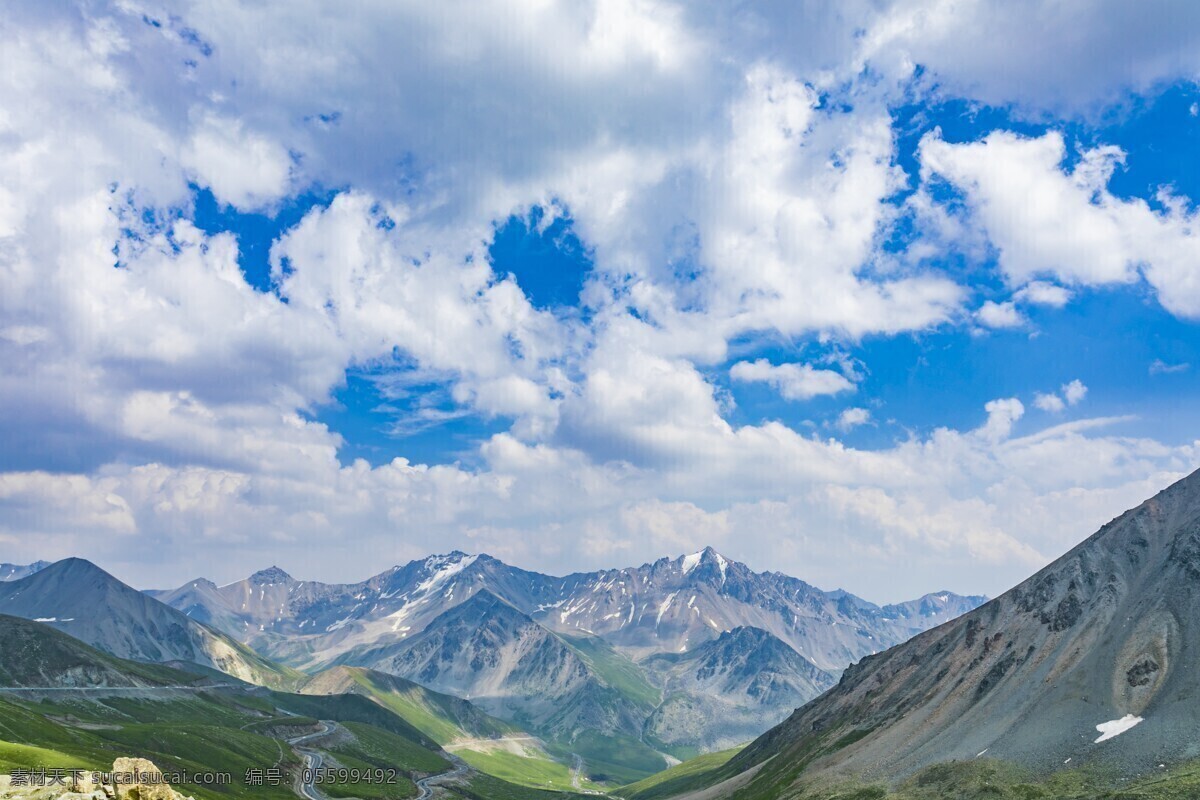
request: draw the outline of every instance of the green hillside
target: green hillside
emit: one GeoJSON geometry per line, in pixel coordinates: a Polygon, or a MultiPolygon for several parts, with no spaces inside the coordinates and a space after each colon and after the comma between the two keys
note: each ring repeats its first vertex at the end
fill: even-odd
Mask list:
{"type": "MultiPolygon", "coordinates": [[[[367,693],[313,695],[278,692],[232,680],[191,664],[184,670],[129,661],[105,654],[43,624],[14,617],[0,618],[0,770],[48,768],[104,770],[119,756],[147,757],[166,773],[229,773],[229,782],[177,781],[175,788],[200,800],[228,798],[295,798],[291,781],[302,760],[287,739],[322,730],[318,719],[333,727],[329,735],[304,742],[304,746],[324,752],[328,768],[364,771],[396,769],[395,782],[323,783],[319,789],[328,797],[397,800],[418,795],[415,779],[455,768],[434,737],[367,693]],[[247,781],[248,770],[278,769],[283,778],[277,785],[247,781]]],[[[556,788],[570,788],[569,769],[544,756],[511,773],[524,787],[495,776],[468,773],[454,790],[460,797],[493,800],[578,797],[529,788],[553,765],[556,788]]],[[[449,711],[494,735],[521,734],[509,725],[455,706],[466,701],[417,692],[420,702],[392,702],[426,727],[432,722],[456,726],[441,716],[449,711]]]]}
{"type": "Polygon", "coordinates": [[[718,752],[701,755],[637,782],[614,790],[613,794],[629,800],[657,800],[678,794],[690,788],[704,786],[711,772],[723,766],[743,748],[739,747],[718,752]]]}
{"type": "Polygon", "coordinates": [[[360,694],[394,713],[439,744],[443,745],[466,739],[492,738],[522,734],[521,729],[486,713],[467,701],[431,690],[399,677],[364,668],[340,666],[324,671],[310,678],[298,690],[305,695],[360,694]]]}

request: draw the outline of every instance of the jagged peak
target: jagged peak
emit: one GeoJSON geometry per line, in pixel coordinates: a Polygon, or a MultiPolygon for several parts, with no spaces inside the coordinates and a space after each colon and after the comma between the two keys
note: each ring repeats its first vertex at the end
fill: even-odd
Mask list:
{"type": "Polygon", "coordinates": [[[680,556],[678,560],[682,574],[687,575],[697,568],[704,565],[715,564],[723,579],[728,567],[733,562],[719,553],[711,546],[707,546],[703,549],[695,553],[680,556]]]}
{"type": "Polygon", "coordinates": [[[183,584],[183,588],[200,588],[200,587],[216,589],[217,588],[217,584],[209,579],[202,577],[198,577],[183,584]]]}
{"type": "Polygon", "coordinates": [[[740,625],[731,629],[723,631],[716,641],[739,639],[759,640],[778,639],[773,634],[759,627],[748,625],[740,625]]]}
{"type": "Polygon", "coordinates": [[[294,579],[285,571],[277,566],[272,566],[259,571],[250,576],[249,582],[255,585],[267,585],[285,583],[291,583],[294,579]]]}

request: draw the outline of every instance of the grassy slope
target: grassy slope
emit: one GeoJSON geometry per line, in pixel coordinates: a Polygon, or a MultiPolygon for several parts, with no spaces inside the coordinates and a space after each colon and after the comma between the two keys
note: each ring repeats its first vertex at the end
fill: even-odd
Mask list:
{"type": "Polygon", "coordinates": [[[722,766],[743,748],[739,747],[699,756],[637,782],[614,790],[615,795],[632,800],[653,800],[677,794],[691,784],[702,785],[708,773],[722,766]]]}
{"type": "Polygon", "coordinates": [[[365,723],[405,738],[429,750],[440,750],[436,742],[401,717],[360,695],[304,695],[273,692],[271,698],[278,708],[297,714],[318,719],[365,723]]]}
{"type": "MultiPolygon", "coordinates": [[[[565,760],[569,760],[572,753],[584,758],[588,775],[597,782],[612,784],[629,783],[659,772],[667,767],[667,763],[655,749],[634,736],[622,735],[608,736],[588,731],[569,743],[554,743],[550,750],[565,760]]],[[[649,682],[641,668],[601,639],[593,636],[572,636],[559,634],[560,638],[590,666],[607,684],[644,709],[647,717],[661,700],[661,693],[649,682]]]]}
{"type": "MultiPolygon", "coordinates": [[[[1200,761],[1193,761],[1136,780],[1126,780],[1100,769],[1065,770],[1046,778],[1039,779],[1012,765],[982,759],[978,761],[934,765],[892,789],[880,784],[845,783],[809,786],[793,796],[799,800],[940,800],[1193,800],[1200,795],[1200,761]]],[[[738,799],[768,797],[751,786],[734,796],[738,799]]]]}
{"type": "MultiPolygon", "coordinates": [[[[228,772],[234,778],[229,786],[203,786],[184,783],[176,788],[201,800],[238,797],[295,798],[288,785],[249,787],[243,782],[248,768],[294,767],[300,762],[289,746],[268,734],[273,726],[309,724],[314,720],[285,715],[263,717],[263,698],[235,692],[214,691],[176,699],[149,700],[118,696],[86,701],[31,701],[0,697],[0,765],[4,768],[45,766],[107,769],[118,756],[134,755],[148,758],[165,771],[228,772]]],[[[402,773],[397,782],[387,786],[363,784],[332,789],[327,793],[376,798],[412,797],[417,791],[404,772],[426,773],[451,768],[441,755],[423,744],[424,736],[387,711],[358,696],[335,696],[324,698],[305,698],[314,717],[342,721],[355,739],[333,747],[336,757],[361,770],[377,766],[397,767],[402,773]]],[[[285,705],[295,705],[295,695],[277,695],[285,705]]]]}
{"type": "MultiPolygon", "coordinates": [[[[354,735],[353,741],[341,741],[321,749],[333,756],[341,767],[373,773],[377,770],[388,770],[401,761],[411,770],[422,773],[434,773],[449,770],[453,765],[439,754],[423,748],[408,739],[363,723],[347,722],[343,726],[354,735]]],[[[366,800],[377,798],[410,797],[417,793],[415,785],[409,777],[401,775],[392,783],[369,779],[335,784],[322,784],[321,791],[332,797],[357,797],[366,800]]]]}
{"type": "MultiPolygon", "coordinates": [[[[571,768],[544,755],[529,757],[502,750],[457,750],[455,754],[475,769],[519,786],[556,791],[572,791],[571,768]]],[[[582,788],[593,789],[601,788],[585,779],[582,783],[582,788]]]]}
{"type": "MultiPolygon", "coordinates": [[[[457,709],[464,701],[432,691],[418,685],[360,668],[338,667],[338,678],[352,680],[355,690],[396,714],[440,744],[448,744],[458,741],[529,735],[518,727],[476,710],[472,722],[472,730],[466,730],[456,721],[457,709]]],[[[455,750],[456,754],[474,768],[516,785],[543,789],[568,790],[572,788],[569,755],[558,761],[539,747],[526,747],[523,754],[489,746],[485,741],[479,747],[455,750]]],[[[329,685],[346,687],[339,681],[329,685]]]]}
{"type": "Polygon", "coordinates": [[[95,702],[32,702],[0,699],[0,751],[5,768],[51,766],[109,770],[115,757],[132,755],[148,758],[165,771],[216,771],[232,773],[233,781],[229,786],[200,786],[184,783],[177,788],[202,800],[242,796],[288,799],[292,794],[286,787],[267,787],[251,790],[244,786],[245,769],[280,765],[285,768],[296,763],[290,749],[267,737],[239,729],[231,723],[246,720],[229,707],[197,698],[181,703],[122,700],[111,705],[95,702]],[[13,745],[23,745],[53,751],[46,762],[42,760],[44,753],[13,745]],[[79,725],[106,725],[100,729],[85,729],[79,725]]]}
{"type": "Polygon", "coordinates": [[[468,800],[579,800],[588,796],[578,794],[534,789],[509,783],[490,775],[480,774],[471,778],[466,784],[446,787],[448,796],[468,800]]]}
{"type": "MultiPolygon", "coordinates": [[[[340,722],[355,738],[334,742],[327,750],[338,765],[363,770],[398,767],[404,772],[427,774],[452,768],[443,756],[397,731],[413,733],[405,722],[355,695],[297,699],[295,695],[282,695],[282,705],[297,708],[308,702],[314,717],[277,716],[263,717],[262,698],[214,692],[178,700],[162,701],[118,697],[95,701],[35,702],[0,699],[0,769],[37,766],[107,770],[116,756],[135,755],[148,758],[164,770],[225,771],[233,774],[233,785],[221,787],[182,784],[176,788],[201,800],[248,797],[272,800],[295,800],[289,785],[249,787],[244,784],[245,770],[281,764],[284,768],[297,766],[298,760],[289,746],[266,734],[273,726],[311,724],[315,718],[371,717],[395,731],[354,720],[340,722]],[[111,726],[96,730],[82,729],[79,724],[111,726]]],[[[488,775],[476,775],[458,796],[475,800],[558,800],[579,795],[541,791],[488,775]]],[[[413,797],[417,792],[411,778],[401,773],[395,783],[324,784],[321,791],[332,797],[355,797],[372,800],[413,797]]],[[[564,787],[570,786],[567,768],[556,764],[561,769],[564,787]]]]}
{"type": "Polygon", "coordinates": [[[604,735],[594,731],[586,731],[569,744],[553,742],[548,743],[548,750],[564,761],[569,761],[573,753],[584,758],[587,777],[595,782],[616,785],[626,784],[648,777],[665,769],[667,764],[660,754],[634,737],[622,735],[604,735]]]}
{"type": "Polygon", "coordinates": [[[518,727],[480,712],[475,730],[468,731],[455,722],[452,705],[457,702],[465,702],[418,686],[414,683],[411,689],[402,690],[393,685],[385,685],[367,670],[351,668],[344,668],[364,694],[399,716],[440,744],[447,744],[457,740],[512,735],[523,733],[518,727]]]}
{"type": "Polygon", "coordinates": [[[635,663],[618,652],[606,642],[594,636],[569,636],[560,634],[560,638],[586,662],[605,682],[640,706],[653,710],[661,700],[661,693],[649,682],[641,668],[635,663]]]}
{"type": "MultiPolygon", "coordinates": [[[[728,800],[865,800],[1194,800],[1200,796],[1200,760],[1191,761],[1138,779],[1128,780],[1099,768],[1064,770],[1048,777],[1039,778],[1018,767],[986,759],[935,765],[892,788],[884,784],[852,781],[826,781],[782,787],[779,782],[755,780],[731,795],[728,800]]],[[[614,791],[613,795],[633,800],[660,800],[719,783],[730,775],[719,762],[706,768],[702,761],[722,754],[727,759],[732,753],[727,751],[687,762],[650,779],[614,791]]]]}

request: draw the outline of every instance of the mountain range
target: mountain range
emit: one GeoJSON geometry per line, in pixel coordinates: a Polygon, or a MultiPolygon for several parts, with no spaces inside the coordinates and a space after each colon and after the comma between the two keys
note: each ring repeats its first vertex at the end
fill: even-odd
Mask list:
{"type": "Polygon", "coordinates": [[[484,588],[548,629],[558,632],[600,636],[634,659],[655,653],[683,651],[739,626],[757,627],[772,634],[834,677],[849,664],[976,607],[986,598],[939,592],[905,603],[880,607],[840,590],[827,592],[780,573],[758,573],[707,548],[698,553],[630,568],[554,577],[513,567],[489,556],[453,552],[395,567],[357,584],[331,584],[296,580],[275,566],[221,588],[201,577],[173,590],[149,593],[194,618],[228,632],[274,658],[302,669],[317,666],[421,632],[437,616],[484,588]]]}
{"type": "Polygon", "coordinates": [[[22,565],[7,563],[0,563],[0,582],[7,581],[18,580],[34,573],[48,566],[51,562],[43,561],[39,561],[26,565],[22,565]]]}
{"type": "Polygon", "coordinates": [[[452,552],[392,568],[358,584],[332,584],[296,580],[275,566],[223,587],[200,577],[174,590],[138,592],[80,558],[6,569],[15,579],[0,583],[0,612],[42,621],[117,656],[141,661],[201,665],[256,683],[313,693],[354,690],[440,728],[449,741],[504,727],[541,736],[548,750],[537,758],[586,759],[589,775],[612,782],[637,779],[681,758],[747,741],[832,685],[847,664],[979,605],[984,599],[937,592],[906,604],[878,607],[843,591],[825,592],[780,573],[756,573],[710,549],[633,568],[554,577],[513,567],[489,556],[452,552]]]}
{"type": "Polygon", "coordinates": [[[605,750],[618,746],[651,760],[656,751],[680,758],[746,741],[834,684],[846,665],[978,606],[985,598],[934,593],[907,603],[879,607],[843,591],[826,592],[781,573],[759,573],[710,549],[637,567],[555,577],[513,567],[489,556],[453,552],[397,566],[356,584],[332,584],[297,580],[275,566],[223,587],[200,577],[176,589],[148,593],[190,617],[226,632],[273,660],[307,672],[340,665],[362,667],[403,677],[434,690],[468,699],[491,714],[522,725],[573,751],[582,747],[581,736],[605,750]]]}
{"type": "Polygon", "coordinates": [[[877,655],[867,656],[844,672],[837,686],[804,706],[702,780],[687,778],[672,792],[662,783],[636,797],[693,796],[686,792],[708,784],[705,796],[734,798],[825,797],[846,781],[879,782],[886,788],[910,778],[928,797],[965,796],[934,791],[954,775],[962,792],[971,773],[987,775],[994,797],[1008,797],[1002,778],[1011,767],[1023,782],[1022,797],[1073,797],[1085,778],[1127,788],[1122,794],[1094,793],[1085,796],[1156,797],[1197,796],[1185,789],[1163,795],[1175,781],[1190,787],[1200,749],[1194,727],[1200,716],[1200,684],[1195,667],[1200,660],[1200,475],[1198,471],[1112,521],[1065,555],[1003,595],[958,618],[877,655]],[[1072,775],[1047,794],[1033,781],[1067,771],[1072,775]],[[1132,782],[1159,788],[1134,791],[1132,782]]]}

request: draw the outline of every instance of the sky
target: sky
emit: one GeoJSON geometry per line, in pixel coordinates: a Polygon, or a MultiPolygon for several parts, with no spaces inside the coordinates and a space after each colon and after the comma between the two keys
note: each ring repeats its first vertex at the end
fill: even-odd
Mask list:
{"type": "Polygon", "coordinates": [[[997,595],[1200,463],[1200,5],[1189,2],[878,0],[831,3],[604,1],[282,3],[8,2],[0,21],[0,562],[86,556],[137,587],[168,587],[201,575],[225,583],[275,563],[302,580],[353,581],[431,553],[462,549],[553,574],[639,564],[712,546],[730,558],[886,603],[940,590],[997,595]]]}

